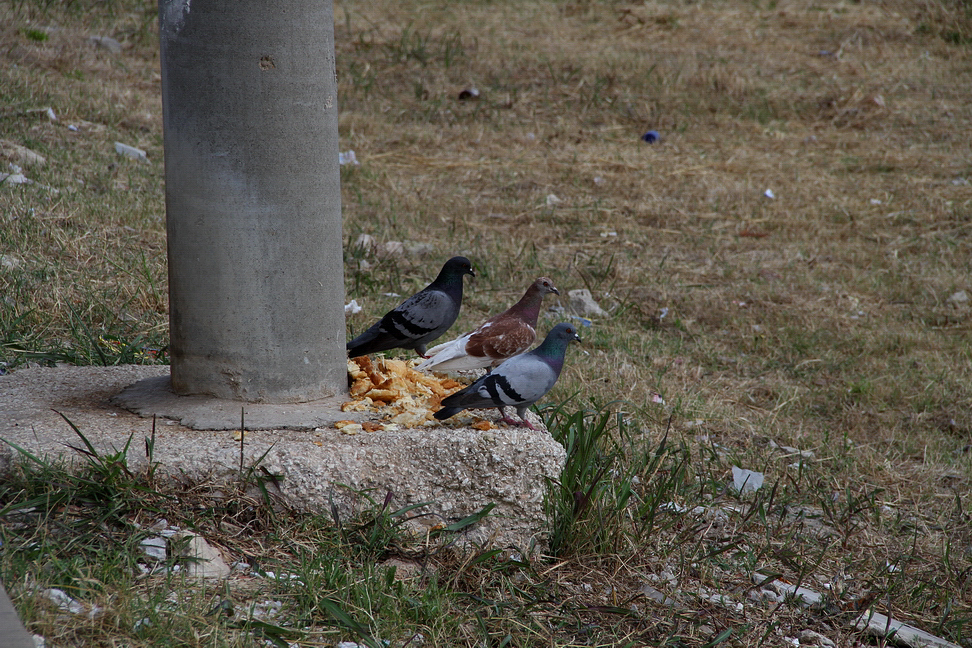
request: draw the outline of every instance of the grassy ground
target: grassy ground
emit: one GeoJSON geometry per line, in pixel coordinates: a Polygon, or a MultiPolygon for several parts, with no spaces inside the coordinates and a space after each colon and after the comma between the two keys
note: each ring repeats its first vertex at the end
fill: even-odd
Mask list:
{"type": "MultiPolygon", "coordinates": [[[[546,412],[553,432],[571,450],[571,462],[550,497],[551,555],[529,562],[502,547],[465,557],[452,553],[445,537],[429,549],[408,538],[381,499],[341,527],[270,508],[261,498],[198,487],[171,493],[147,476],[95,470],[84,481],[32,462],[4,488],[0,575],[30,625],[57,645],[260,645],[266,638],[315,646],[368,636],[399,646],[432,645],[782,645],[810,628],[845,646],[865,640],[848,627],[864,602],[956,643],[972,647],[972,510],[972,386],[968,303],[972,228],[972,15],[966,3],[941,1],[499,2],[472,3],[342,2],[335,7],[342,150],[354,149],[362,165],[343,168],[347,292],[366,307],[348,323],[355,331],[396,303],[386,292],[408,293],[424,284],[445,257],[462,251],[478,266],[457,331],[510,304],[539,273],[551,276],[562,291],[586,286],[612,313],[586,329],[551,400],[569,403],[546,412]],[[140,576],[137,546],[146,526],[159,518],[198,529],[237,559],[296,579],[241,576],[219,586],[185,587],[176,574],[140,576]],[[756,570],[826,593],[825,604],[810,610],[751,599],[756,570]],[[104,614],[66,618],[34,592],[60,586],[104,614]],[[733,465],[765,473],[766,486],[741,498],[726,488],[733,465]],[[406,243],[404,255],[388,255],[355,244],[360,234],[406,243]],[[257,618],[244,611],[270,600],[282,603],[279,614],[257,618]],[[646,584],[676,600],[670,608],[645,595],[646,584]],[[478,101],[457,100],[469,86],[480,90],[478,101]],[[640,141],[649,128],[661,132],[660,143],[640,141]]],[[[26,362],[102,363],[165,360],[166,314],[161,128],[155,3],[15,2],[0,5],[0,136],[48,157],[45,167],[23,165],[35,185],[0,186],[0,357],[11,369],[26,362]],[[116,156],[114,140],[146,149],[148,164],[116,156]],[[93,46],[87,38],[106,34],[124,44],[120,55],[93,46]]],[[[564,316],[549,314],[544,330],[564,316]]]]}

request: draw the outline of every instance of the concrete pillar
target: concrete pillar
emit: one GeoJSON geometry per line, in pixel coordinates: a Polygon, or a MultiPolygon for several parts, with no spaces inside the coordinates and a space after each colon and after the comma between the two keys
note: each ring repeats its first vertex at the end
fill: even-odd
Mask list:
{"type": "Polygon", "coordinates": [[[346,392],[346,368],[340,187],[332,0],[159,0],[170,305],[171,384],[176,394],[199,394],[255,402],[300,402],[346,392]]]}
{"type": "Polygon", "coordinates": [[[35,644],[32,637],[23,626],[11,601],[4,588],[0,584],[0,648],[34,648],[35,644]]]}

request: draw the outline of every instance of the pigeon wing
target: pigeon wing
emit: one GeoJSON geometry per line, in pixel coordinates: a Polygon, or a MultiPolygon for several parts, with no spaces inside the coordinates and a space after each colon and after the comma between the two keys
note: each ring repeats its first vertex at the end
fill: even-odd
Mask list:
{"type": "Polygon", "coordinates": [[[543,361],[526,354],[512,358],[491,373],[484,376],[465,389],[442,400],[443,407],[482,408],[529,405],[537,401],[551,389],[557,377],[552,368],[543,361]]]}

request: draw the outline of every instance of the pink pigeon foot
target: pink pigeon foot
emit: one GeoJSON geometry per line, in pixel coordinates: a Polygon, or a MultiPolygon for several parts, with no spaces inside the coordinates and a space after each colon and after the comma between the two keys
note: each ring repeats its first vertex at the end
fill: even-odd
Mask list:
{"type": "Polygon", "coordinates": [[[525,418],[519,421],[510,417],[510,416],[504,413],[501,421],[513,426],[526,427],[532,430],[537,431],[537,429],[527,420],[525,418]]]}

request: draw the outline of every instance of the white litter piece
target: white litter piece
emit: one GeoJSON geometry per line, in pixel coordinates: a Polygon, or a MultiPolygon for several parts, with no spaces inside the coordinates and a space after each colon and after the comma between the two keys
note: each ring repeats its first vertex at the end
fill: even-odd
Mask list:
{"type": "MultiPolygon", "coordinates": [[[[791,596],[804,607],[808,607],[820,604],[822,600],[822,596],[818,593],[812,590],[803,587],[799,587],[776,579],[765,584],[764,586],[775,591],[784,596],[791,596]]],[[[763,583],[768,578],[764,574],[757,572],[753,574],[753,581],[757,584],[763,583]]]]}
{"type": "Polygon", "coordinates": [[[118,154],[134,159],[142,161],[149,161],[145,151],[135,147],[116,141],[114,144],[115,149],[118,154]]]}
{"type": "Polygon", "coordinates": [[[350,303],[346,304],[344,308],[346,315],[352,315],[361,312],[362,308],[355,299],[352,299],[350,303]]]}
{"type": "Polygon", "coordinates": [[[89,41],[95,46],[103,48],[114,54],[121,52],[123,48],[120,42],[113,38],[105,36],[90,36],[89,41]]]}
{"type": "Polygon", "coordinates": [[[0,184],[7,184],[11,185],[24,184],[32,184],[33,182],[21,173],[0,173],[0,184]]]}
{"type": "Polygon", "coordinates": [[[545,200],[546,206],[550,207],[561,204],[564,201],[555,194],[548,194],[545,200]]]}
{"type": "Polygon", "coordinates": [[[763,484],[765,476],[761,473],[733,466],[732,469],[734,489],[741,494],[757,491],[763,484]]]}
{"type": "Polygon", "coordinates": [[[854,623],[854,627],[862,630],[876,637],[889,638],[891,642],[913,648],[962,648],[958,645],[914,627],[889,618],[885,614],[869,611],[860,615],[854,623]]]}
{"type": "Polygon", "coordinates": [[[766,189],[764,192],[764,196],[770,199],[774,199],[775,198],[775,194],[774,193],[771,189],[766,189]]]}
{"type": "Polygon", "coordinates": [[[355,151],[350,149],[346,152],[339,152],[339,165],[343,166],[346,165],[356,166],[360,165],[356,155],[355,151]]]}
{"type": "Polygon", "coordinates": [[[61,610],[75,614],[82,614],[84,609],[80,602],[79,602],[62,590],[57,588],[53,588],[42,591],[44,595],[61,610]]]}
{"type": "Polygon", "coordinates": [[[143,539],[140,543],[140,547],[148,558],[158,561],[164,561],[167,557],[166,540],[161,537],[150,537],[143,539]]]}
{"type": "Polygon", "coordinates": [[[965,290],[961,290],[951,294],[947,301],[954,304],[963,304],[969,302],[969,297],[965,290]]]}

